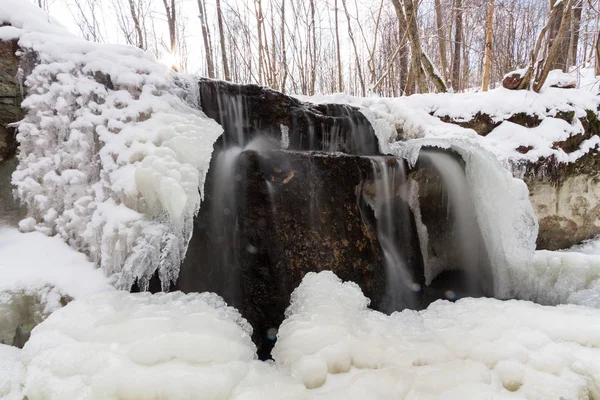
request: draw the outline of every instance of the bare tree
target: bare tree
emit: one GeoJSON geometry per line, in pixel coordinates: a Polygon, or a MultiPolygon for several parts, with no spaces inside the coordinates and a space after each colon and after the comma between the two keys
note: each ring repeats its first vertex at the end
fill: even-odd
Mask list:
{"type": "Polygon", "coordinates": [[[338,5],[338,0],[334,0],[335,24],[335,29],[336,51],[337,60],[338,82],[338,91],[343,92],[343,80],[341,56],[340,47],[339,26],[338,5]]]}
{"type": "Polygon", "coordinates": [[[351,25],[351,20],[346,3],[346,0],[341,0],[345,13],[348,24],[348,34],[350,38],[354,50],[356,69],[357,69],[358,77],[360,81],[361,92],[363,96],[366,94],[365,84],[358,52],[351,25]]]}
{"type": "Polygon", "coordinates": [[[452,86],[456,92],[461,90],[461,48],[463,37],[463,29],[462,18],[463,14],[462,5],[462,0],[455,0],[455,5],[454,9],[455,15],[455,24],[454,47],[452,62],[452,86]]]}
{"type": "Polygon", "coordinates": [[[447,72],[446,45],[446,38],[444,33],[443,24],[442,8],[440,0],[434,0],[436,17],[437,34],[438,38],[438,44],[440,56],[440,64],[444,81],[447,82],[447,72]]]}
{"type": "MultiPolygon", "coordinates": [[[[212,46],[209,29],[206,20],[206,14],[203,0],[198,0],[199,18],[200,20],[205,53],[207,68],[209,78],[215,78],[215,72],[212,51],[212,46]]],[[[224,39],[221,37],[223,47],[224,39]]],[[[162,0],[165,2],[168,0],[162,0]]]]}
{"type": "MultiPolygon", "coordinates": [[[[547,58],[536,79],[533,85],[533,91],[539,92],[543,86],[551,69],[556,65],[556,60],[561,50],[564,50],[564,44],[562,40],[553,40],[548,53],[547,58]]],[[[558,31],[557,32],[555,38],[563,38],[569,24],[570,15],[572,10],[573,0],[568,0],[565,6],[561,5],[560,4],[562,16],[558,31]]]]}
{"type": "Polygon", "coordinates": [[[171,54],[175,55],[177,50],[177,12],[175,2],[175,0],[163,0],[163,3],[166,15],[168,26],[169,32],[170,46],[170,50],[171,54]]]}
{"type": "Polygon", "coordinates": [[[596,40],[595,49],[595,74],[596,76],[600,75],[600,32],[599,32],[596,40]]]}
{"type": "Polygon", "coordinates": [[[223,25],[223,17],[221,7],[221,0],[216,0],[217,18],[218,24],[220,45],[222,58],[223,67],[224,75],[225,80],[230,81],[231,77],[229,70],[226,47],[225,35],[223,25]]]}
{"type": "Polygon", "coordinates": [[[493,31],[494,9],[494,0],[489,0],[487,19],[486,29],[485,52],[485,63],[484,67],[482,87],[482,91],[488,91],[489,87],[490,79],[491,66],[492,50],[493,31]]]}

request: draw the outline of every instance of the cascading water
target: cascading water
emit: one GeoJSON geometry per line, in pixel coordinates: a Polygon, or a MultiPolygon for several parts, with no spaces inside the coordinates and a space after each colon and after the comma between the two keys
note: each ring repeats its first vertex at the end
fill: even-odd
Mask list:
{"type": "Polygon", "coordinates": [[[440,189],[439,203],[435,207],[441,211],[424,210],[432,214],[445,214],[440,219],[445,219],[446,223],[441,226],[430,226],[419,232],[431,232],[427,238],[420,237],[421,242],[431,243],[432,253],[424,254],[424,273],[429,296],[446,298],[451,300],[467,296],[493,295],[493,280],[490,270],[487,253],[475,212],[464,170],[455,156],[442,151],[422,149],[419,155],[419,168],[430,170],[439,177],[440,189]],[[445,275],[441,283],[447,287],[438,287],[440,283],[434,281],[441,275],[445,275]],[[433,293],[440,289],[444,293],[433,293]]]}
{"type": "Polygon", "coordinates": [[[409,308],[414,309],[418,307],[418,301],[415,294],[421,290],[421,286],[408,268],[402,245],[402,241],[410,237],[409,224],[411,220],[409,208],[401,203],[407,199],[406,173],[403,161],[388,157],[372,157],[371,159],[375,188],[374,201],[372,205],[375,213],[378,239],[384,255],[384,263],[386,278],[386,288],[383,303],[383,309],[388,312],[409,308]]]}
{"type": "Polygon", "coordinates": [[[461,165],[451,156],[423,151],[417,167],[408,169],[403,158],[379,155],[377,137],[367,119],[357,109],[342,105],[310,105],[257,86],[240,87],[206,80],[200,88],[202,109],[224,127],[224,135],[216,144],[206,183],[206,196],[195,222],[195,228],[180,274],[178,288],[187,292],[213,291],[223,296],[228,303],[239,308],[255,329],[254,339],[261,357],[268,357],[275,336],[273,332],[281,322],[292,291],[308,271],[332,270],[343,279],[359,283],[375,308],[388,312],[407,308],[420,309],[436,298],[448,298],[445,273],[450,269],[465,272],[448,288],[459,294],[480,294],[479,287],[487,278],[480,267],[487,254],[481,250],[480,234],[461,165]],[[425,180],[413,185],[420,168],[425,180]]]}

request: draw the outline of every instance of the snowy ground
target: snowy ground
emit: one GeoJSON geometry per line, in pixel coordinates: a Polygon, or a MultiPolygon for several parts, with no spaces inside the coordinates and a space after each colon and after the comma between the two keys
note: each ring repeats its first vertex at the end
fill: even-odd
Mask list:
{"type": "Polygon", "coordinates": [[[106,292],[70,304],[54,313],[36,329],[22,352],[23,373],[12,349],[7,361],[0,362],[0,394],[11,386],[14,398],[20,398],[20,386],[14,387],[14,380],[23,377],[23,392],[29,400],[43,399],[132,400],[141,398],[180,399],[232,399],[341,399],[554,399],[573,400],[597,398],[600,394],[600,310],[576,306],[546,307],[523,301],[502,301],[491,299],[463,299],[455,303],[440,300],[422,312],[406,311],[388,316],[368,309],[368,301],[355,283],[343,283],[331,272],[309,273],[294,293],[273,354],[275,362],[264,363],[256,360],[255,349],[249,337],[251,329],[235,310],[228,307],[215,295],[205,294],[184,295],[177,293],[153,295],[106,292]]]}
{"type": "Polygon", "coordinates": [[[114,289],[100,270],[87,260],[85,256],[71,248],[58,237],[48,237],[38,232],[23,234],[14,227],[0,225],[0,343],[13,344],[16,329],[30,329],[70,299],[77,299],[93,293],[114,289]]]}

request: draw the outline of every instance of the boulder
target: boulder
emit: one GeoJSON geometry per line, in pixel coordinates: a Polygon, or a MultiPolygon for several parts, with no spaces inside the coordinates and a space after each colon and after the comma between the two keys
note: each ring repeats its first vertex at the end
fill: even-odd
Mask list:
{"type": "Polygon", "coordinates": [[[226,146],[246,143],[256,135],[268,136],[281,141],[282,147],[292,150],[309,150],[333,152],[339,151],[350,154],[371,155],[380,154],[377,137],[369,121],[356,107],[340,104],[322,104],[316,105],[304,102],[268,88],[255,85],[239,85],[215,80],[201,79],[199,83],[200,104],[203,111],[222,125],[224,129],[224,142],[226,146]]]}
{"type": "MultiPolygon", "coordinates": [[[[377,237],[377,222],[373,210],[368,203],[368,188],[374,184],[373,165],[370,158],[361,156],[315,152],[273,151],[262,153],[250,150],[241,153],[235,167],[237,181],[230,193],[238,200],[233,209],[222,209],[216,201],[216,172],[212,168],[206,183],[206,197],[196,221],[194,232],[179,277],[177,288],[186,292],[210,290],[222,294],[229,303],[238,307],[254,328],[254,340],[262,357],[267,357],[274,342],[276,329],[281,323],[292,292],[306,273],[330,269],[343,279],[358,283],[374,308],[380,308],[386,282],[383,252],[377,237]]],[[[422,264],[414,220],[397,221],[407,229],[398,229],[398,243],[402,243],[404,261],[415,275],[422,274],[422,264]]]]}

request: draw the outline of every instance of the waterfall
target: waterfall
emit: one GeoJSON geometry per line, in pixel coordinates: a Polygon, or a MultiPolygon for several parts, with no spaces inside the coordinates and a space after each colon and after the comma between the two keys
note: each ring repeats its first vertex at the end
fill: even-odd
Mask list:
{"type": "Polygon", "coordinates": [[[492,295],[492,277],[487,264],[487,253],[478,223],[466,176],[463,168],[456,157],[445,152],[426,149],[422,149],[419,156],[419,162],[423,168],[432,168],[434,173],[438,175],[440,179],[445,198],[446,217],[448,228],[448,238],[443,245],[453,247],[452,257],[441,263],[424,256],[425,273],[426,285],[431,285],[435,278],[444,272],[453,271],[460,271],[453,283],[454,287],[450,289],[446,287],[442,297],[453,300],[460,297],[473,296],[492,295]]]}
{"type": "Polygon", "coordinates": [[[406,172],[403,161],[388,157],[372,157],[371,160],[375,185],[374,201],[372,205],[375,213],[378,239],[384,255],[384,265],[386,277],[386,289],[383,302],[383,307],[386,311],[390,312],[407,308],[413,309],[418,306],[416,294],[421,290],[421,285],[416,282],[415,278],[407,266],[406,259],[402,249],[408,243],[400,243],[410,237],[408,232],[409,222],[411,220],[409,207],[403,204],[407,198],[406,172]]]}

